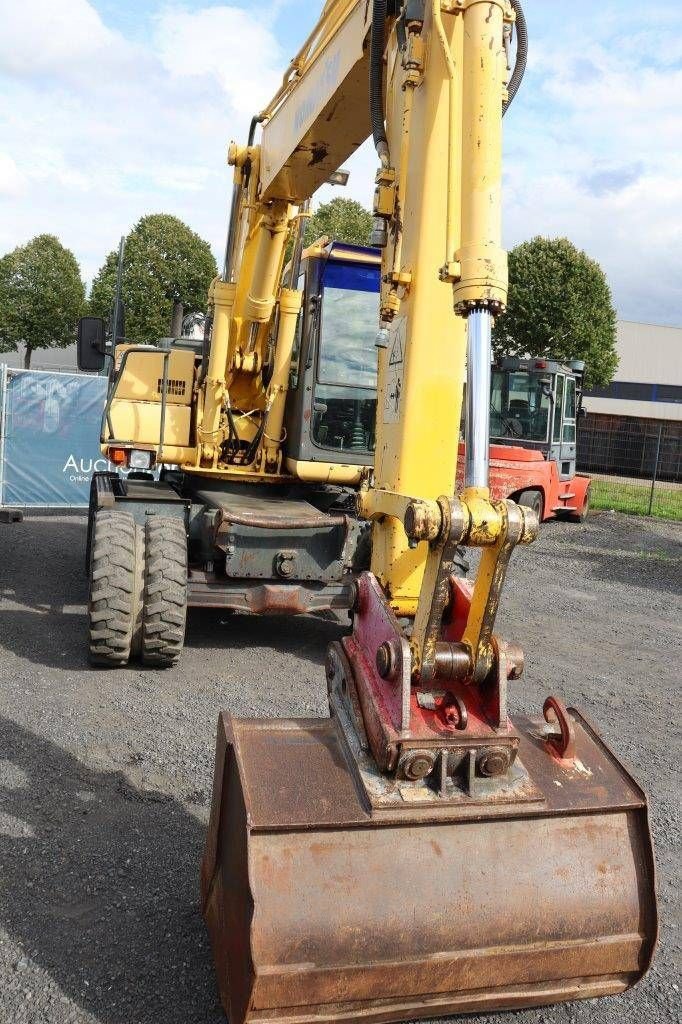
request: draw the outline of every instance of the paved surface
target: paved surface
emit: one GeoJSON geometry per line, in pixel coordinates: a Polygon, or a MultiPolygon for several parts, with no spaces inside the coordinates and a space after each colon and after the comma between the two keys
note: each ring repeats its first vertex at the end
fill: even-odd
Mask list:
{"type": "MultiPolygon", "coordinates": [[[[323,662],[326,642],[339,635],[340,627],[322,620],[257,620],[210,613],[190,621],[188,645],[179,667],[168,673],[89,670],[84,657],[84,520],[72,517],[28,518],[21,524],[0,526],[0,975],[0,1022],[123,1024],[215,1024],[224,1021],[216,997],[209,951],[197,906],[198,872],[210,791],[216,716],[222,707],[243,715],[316,715],[326,713],[323,662]]],[[[665,1022],[680,1020],[678,815],[680,738],[679,685],[682,610],[680,526],[605,514],[592,517],[588,525],[548,524],[534,547],[516,553],[502,611],[501,630],[511,638],[524,638],[528,664],[525,680],[515,685],[512,700],[518,708],[537,711],[549,690],[570,700],[600,722],[607,738],[632,765],[650,793],[658,864],[662,939],[653,970],[638,988],[619,998],[470,1020],[511,1024],[665,1022]]]]}

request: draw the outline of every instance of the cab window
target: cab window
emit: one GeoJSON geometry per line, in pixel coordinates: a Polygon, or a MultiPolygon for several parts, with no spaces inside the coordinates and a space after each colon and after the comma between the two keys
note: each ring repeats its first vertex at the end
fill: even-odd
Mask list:
{"type": "Polygon", "coordinates": [[[574,378],[567,378],[565,384],[564,411],[563,438],[563,443],[575,443],[576,439],[576,384],[574,378]]]}
{"type": "Polygon", "coordinates": [[[564,383],[565,379],[562,374],[557,374],[556,378],[555,393],[554,419],[553,424],[553,442],[561,442],[562,438],[562,419],[564,395],[564,383]]]}
{"type": "Polygon", "coordinates": [[[312,440],[321,447],[342,450],[370,452],[374,451],[377,377],[377,350],[374,344],[379,316],[379,266],[331,261],[324,268],[318,354],[314,392],[312,427],[312,440]]]}
{"type": "Polygon", "coordinates": [[[541,374],[526,371],[510,372],[503,370],[493,370],[491,383],[490,428],[491,437],[508,439],[515,438],[539,442],[547,441],[550,403],[541,374]]]}

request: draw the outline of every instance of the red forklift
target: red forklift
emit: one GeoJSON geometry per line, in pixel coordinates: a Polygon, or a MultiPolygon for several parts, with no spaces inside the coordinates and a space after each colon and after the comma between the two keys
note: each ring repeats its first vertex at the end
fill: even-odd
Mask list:
{"type": "MultiPolygon", "coordinates": [[[[559,516],[583,523],[589,510],[590,476],[576,472],[576,436],[578,420],[582,412],[582,388],[585,364],[578,360],[565,364],[553,359],[505,357],[492,367],[490,396],[490,486],[493,499],[510,498],[534,510],[541,521],[559,516]]],[[[465,441],[460,446],[458,466],[458,488],[463,481],[465,441]]]]}

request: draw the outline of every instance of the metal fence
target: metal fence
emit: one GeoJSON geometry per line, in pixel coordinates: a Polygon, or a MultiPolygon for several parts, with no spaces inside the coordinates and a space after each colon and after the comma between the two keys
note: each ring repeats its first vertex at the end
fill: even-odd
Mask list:
{"type": "Polygon", "coordinates": [[[589,414],[581,425],[578,441],[578,468],[592,476],[591,501],[592,507],[682,520],[682,423],[641,419],[629,417],[589,414]]]}

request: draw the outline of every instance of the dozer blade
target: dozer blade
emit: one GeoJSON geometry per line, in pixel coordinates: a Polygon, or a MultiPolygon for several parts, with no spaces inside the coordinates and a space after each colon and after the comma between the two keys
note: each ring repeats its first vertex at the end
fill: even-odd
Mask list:
{"type": "Polygon", "coordinates": [[[653,857],[644,795],[587,722],[571,710],[576,746],[575,771],[549,757],[536,720],[518,717],[512,721],[520,737],[519,755],[534,785],[525,799],[507,803],[429,804],[406,782],[390,799],[362,775],[338,716],[326,720],[254,721],[220,717],[212,813],[202,871],[203,910],[212,941],[222,1002],[231,1023],[258,1022],[390,1021],[533,1006],[622,992],[644,975],[652,956],[657,933],[653,857]]]}

